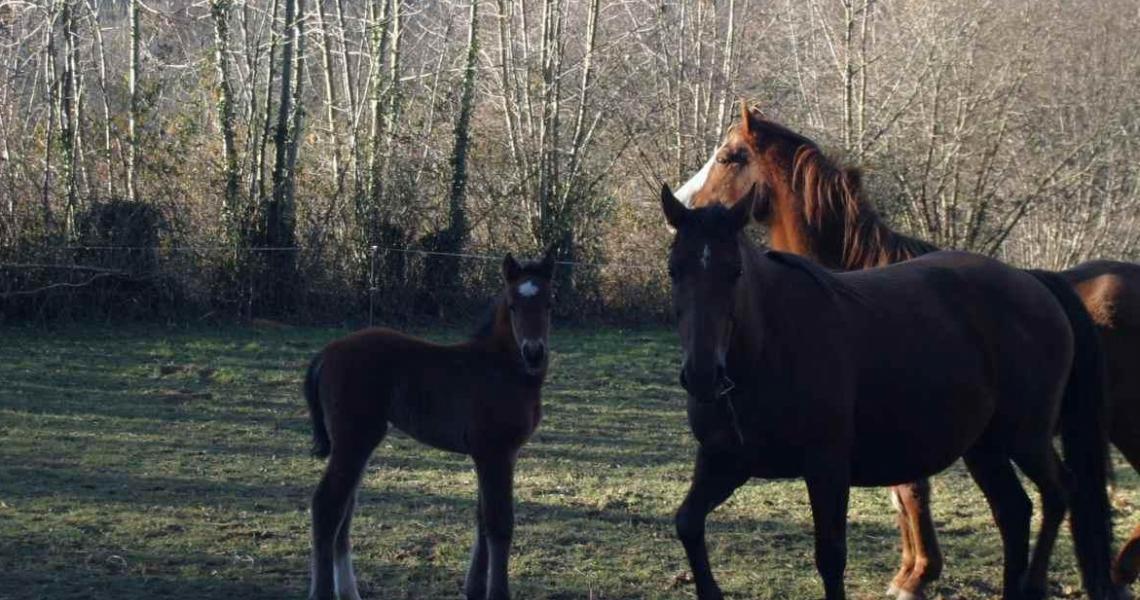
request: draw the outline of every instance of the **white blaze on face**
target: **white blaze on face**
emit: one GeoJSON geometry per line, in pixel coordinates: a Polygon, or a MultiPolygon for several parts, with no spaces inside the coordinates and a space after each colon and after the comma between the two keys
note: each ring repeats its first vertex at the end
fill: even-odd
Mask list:
{"type": "Polygon", "coordinates": [[[675,197],[687,207],[692,209],[692,200],[695,193],[701,189],[705,183],[712,167],[715,162],[715,158],[719,147],[712,152],[712,154],[700,170],[676,191],[675,197]]]}
{"type": "Polygon", "coordinates": [[[532,297],[538,294],[539,288],[532,280],[527,280],[518,286],[518,293],[524,297],[532,297]]]}
{"type": "Polygon", "coordinates": [[[709,262],[711,258],[711,251],[709,245],[705,243],[700,259],[701,264],[703,269],[707,270],[709,266],[709,262]]]}

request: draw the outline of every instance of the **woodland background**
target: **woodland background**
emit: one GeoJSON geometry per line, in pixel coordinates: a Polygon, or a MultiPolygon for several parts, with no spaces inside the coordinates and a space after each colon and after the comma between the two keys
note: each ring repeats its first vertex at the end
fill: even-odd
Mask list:
{"type": "Polygon", "coordinates": [[[1092,257],[1140,259],[1140,165],[1135,156],[1140,118],[1140,5],[1133,0],[1078,1],[1046,0],[475,0],[0,0],[0,320],[75,318],[268,318],[327,322],[461,316],[473,311],[495,289],[501,253],[532,254],[557,243],[562,261],[558,311],[566,318],[651,318],[665,315],[667,283],[661,268],[667,237],[655,200],[661,180],[678,185],[702,164],[736,114],[736,98],[750,98],[774,118],[818,140],[834,156],[865,168],[869,196],[894,226],[937,244],[985,252],[1018,264],[1058,269],[1092,257]]]}

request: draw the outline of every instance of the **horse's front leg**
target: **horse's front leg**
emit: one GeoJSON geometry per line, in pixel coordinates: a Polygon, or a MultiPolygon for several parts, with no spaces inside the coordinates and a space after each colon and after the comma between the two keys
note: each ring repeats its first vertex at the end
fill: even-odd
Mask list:
{"type": "MultiPolygon", "coordinates": [[[[509,553],[512,541],[514,521],[513,506],[513,471],[515,460],[515,450],[488,457],[482,457],[475,460],[479,485],[486,557],[486,600],[506,600],[510,598],[508,579],[509,553]]],[[[472,567],[478,567],[479,551],[478,541],[473,553],[472,567]]]]}
{"type": "Polygon", "coordinates": [[[829,453],[828,455],[810,457],[805,466],[805,476],[814,523],[816,567],[822,579],[827,600],[841,600],[845,599],[844,574],[846,563],[846,524],[850,484],[849,463],[842,454],[829,453]]]}
{"type": "Polygon", "coordinates": [[[471,551],[470,563],[465,580],[464,592],[468,600],[482,600],[486,595],[488,570],[487,547],[487,540],[483,517],[483,504],[481,492],[477,492],[478,500],[476,514],[476,526],[475,539],[471,551]]]}
{"type": "Polygon", "coordinates": [[[911,564],[906,576],[900,580],[896,578],[897,588],[897,596],[899,600],[920,600],[925,597],[925,590],[929,584],[937,579],[941,573],[943,561],[930,510],[930,483],[926,478],[910,483],[896,486],[891,490],[897,497],[901,519],[906,521],[905,534],[910,536],[911,564]]]}
{"type": "Polygon", "coordinates": [[[685,550],[694,579],[698,598],[702,600],[720,600],[724,597],[711,572],[705,541],[705,527],[707,515],[731,496],[733,492],[748,480],[748,471],[735,455],[710,453],[702,446],[698,451],[693,479],[689,490],[675,517],[676,530],[685,550]]]}

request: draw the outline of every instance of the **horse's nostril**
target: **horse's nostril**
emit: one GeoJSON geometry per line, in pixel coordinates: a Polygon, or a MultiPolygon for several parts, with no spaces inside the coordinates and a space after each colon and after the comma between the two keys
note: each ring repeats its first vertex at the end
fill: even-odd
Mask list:
{"type": "Polygon", "coordinates": [[[688,383],[684,367],[679,372],[679,384],[683,389],[688,390],[688,383]]]}
{"type": "Polygon", "coordinates": [[[545,353],[544,345],[538,344],[533,344],[525,343],[523,346],[523,355],[526,361],[531,364],[538,364],[543,360],[545,353]]]}

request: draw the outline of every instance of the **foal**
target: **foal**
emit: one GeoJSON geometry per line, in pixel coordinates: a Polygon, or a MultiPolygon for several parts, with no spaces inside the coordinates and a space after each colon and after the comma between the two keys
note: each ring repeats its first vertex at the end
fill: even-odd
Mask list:
{"type": "Polygon", "coordinates": [[[505,288],[495,304],[492,318],[469,342],[442,346],[387,329],[371,328],[332,342],[312,359],[303,386],[313,426],[313,455],[330,459],[312,500],[313,530],[311,600],[359,600],[351,561],[350,527],[358,488],[369,457],[386,434],[389,423],[424,444],[472,456],[478,478],[478,503],[476,535],[464,589],[468,599],[509,599],[507,572],[513,525],[513,470],[518,450],[537,428],[541,415],[541,390],[548,363],[547,342],[550,324],[554,256],[552,247],[541,261],[521,264],[508,254],[501,265],[505,288]]]}

